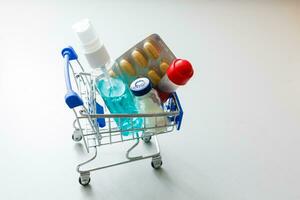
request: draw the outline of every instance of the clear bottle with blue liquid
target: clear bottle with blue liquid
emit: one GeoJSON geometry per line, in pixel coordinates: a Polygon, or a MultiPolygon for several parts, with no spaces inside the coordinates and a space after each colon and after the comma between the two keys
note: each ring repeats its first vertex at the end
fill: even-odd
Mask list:
{"type": "MultiPolygon", "coordinates": [[[[81,44],[83,50],[88,62],[93,69],[93,76],[95,80],[97,90],[107,107],[110,113],[133,114],[138,113],[137,104],[135,98],[126,84],[122,80],[109,76],[108,71],[115,63],[110,57],[104,45],[100,41],[91,23],[88,19],[84,19],[74,25],[73,28],[81,44]]],[[[143,124],[143,118],[133,118],[131,121],[131,118],[114,118],[115,121],[120,130],[123,130],[122,134],[126,136],[134,132],[139,132],[137,131],[125,131],[133,128],[136,129],[142,128],[143,124]]]]}

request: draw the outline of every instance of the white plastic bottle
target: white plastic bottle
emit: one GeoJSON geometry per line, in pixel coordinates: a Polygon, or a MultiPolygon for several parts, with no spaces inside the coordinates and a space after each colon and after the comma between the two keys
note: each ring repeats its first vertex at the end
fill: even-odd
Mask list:
{"type": "Polygon", "coordinates": [[[104,45],[100,40],[96,32],[89,19],[83,19],[73,25],[73,29],[80,43],[81,47],[81,49],[85,55],[86,58],[91,68],[95,69],[102,68],[104,72],[105,71],[105,67],[111,60],[109,55],[104,45]]]}
{"type": "MultiPolygon", "coordinates": [[[[136,96],[139,107],[139,113],[146,113],[144,114],[153,113],[160,113],[164,112],[161,106],[161,102],[156,91],[157,90],[152,89],[152,87],[151,83],[149,79],[142,77],[144,78],[139,78],[132,82],[130,86],[131,92],[136,96]]],[[[166,126],[167,121],[166,117],[146,117],[145,126],[146,124],[145,128],[151,128],[153,129],[148,129],[144,132],[150,132],[155,133],[164,131],[167,129],[163,126],[166,126]],[[161,127],[159,128],[153,128],[155,127],[161,127]]]]}

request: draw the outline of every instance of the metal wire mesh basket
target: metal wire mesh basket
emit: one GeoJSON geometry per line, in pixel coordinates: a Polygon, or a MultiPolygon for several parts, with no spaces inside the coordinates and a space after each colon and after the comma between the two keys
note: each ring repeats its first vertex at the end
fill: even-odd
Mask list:
{"type": "Polygon", "coordinates": [[[90,180],[90,172],[105,168],[143,159],[152,158],[152,167],[159,169],[162,163],[160,153],[158,141],[156,137],[158,135],[171,132],[175,129],[179,130],[181,125],[183,114],[179,99],[176,93],[171,94],[167,102],[162,105],[163,112],[159,113],[149,113],[127,114],[122,113],[116,114],[109,113],[107,108],[103,109],[101,115],[98,111],[97,106],[100,99],[97,93],[93,78],[90,73],[86,73],[83,67],[79,61],[76,52],[70,47],[63,49],[62,54],[65,60],[65,78],[68,91],[65,97],[66,103],[73,111],[75,115],[75,119],[73,123],[74,131],[72,137],[74,141],[78,142],[82,140],[86,150],[90,152],[92,148],[94,151],[94,156],[85,162],[78,165],[77,170],[80,174],[79,180],[80,184],[85,185],[89,184],[90,180]],[[81,170],[81,167],[95,159],[97,155],[97,147],[104,145],[119,143],[125,142],[126,141],[135,141],[132,147],[126,151],[126,160],[108,165],[90,169],[81,170]],[[141,138],[145,143],[149,143],[152,137],[155,139],[156,153],[149,155],[144,155],[132,157],[128,154],[139,144],[141,138]],[[138,118],[142,119],[143,123],[141,127],[137,128],[133,125],[133,121],[138,118]],[[150,126],[145,122],[148,120],[153,120],[156,122],[163,118],[165,123],[163,124],[154,123],[154,125],[150,126]],[[124,119],[129,120],[131,125],[124,129],[119,123],[124,119]],[[71,84],[70,74],[72,74],[73,80],[77,88],[77,92],[73,91],[71,84]]]}

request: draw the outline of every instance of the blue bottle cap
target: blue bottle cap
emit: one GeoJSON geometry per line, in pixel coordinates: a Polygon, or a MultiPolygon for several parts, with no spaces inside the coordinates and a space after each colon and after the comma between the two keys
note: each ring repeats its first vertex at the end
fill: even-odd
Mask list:
{"type": "Polygon", "coordinates": [[[135,96],[142,96],[146,94],[151,91],[152,87],[150,80],[148,78],[142,77],[144,78],[139,78],[134,81],[131,83],[130,88],[132,92],[135,96]]]}

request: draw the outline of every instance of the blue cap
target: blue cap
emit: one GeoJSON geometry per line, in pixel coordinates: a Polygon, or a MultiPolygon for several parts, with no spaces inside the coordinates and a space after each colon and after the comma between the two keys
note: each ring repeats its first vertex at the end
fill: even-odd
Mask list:
{"type": "Polygon", "coordinates": [[[130,88],[132,92],[135,96],[142,96],[146,94],[151,91],[152,87],[150,80],[148,78],[142,77],[144,78],[139,78],[134,81],[131,83],[130,88]]]}

